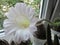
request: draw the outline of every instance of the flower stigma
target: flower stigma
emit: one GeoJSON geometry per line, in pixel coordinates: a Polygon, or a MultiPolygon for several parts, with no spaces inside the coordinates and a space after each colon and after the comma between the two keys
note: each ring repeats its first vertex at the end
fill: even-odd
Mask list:
{"type": "Polygon", "coordinates": [[[30,22],[28,18],[26,17],[22,17],[22,19],[21,19],[17,17],[15,19],[16,23],[20,28],[24,28],[24,29],[28,27],[30,24],[30,22]],[[19,21],[19,19],[20,19],[20,20],[19,21]]]}

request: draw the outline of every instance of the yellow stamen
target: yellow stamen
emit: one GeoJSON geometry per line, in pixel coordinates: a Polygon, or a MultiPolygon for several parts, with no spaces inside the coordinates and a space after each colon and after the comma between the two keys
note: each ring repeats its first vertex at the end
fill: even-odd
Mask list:
{"type": "Polygon", "coordinates": [[[27,28],[30,24],[30,22],[28,18],[24,17],[23,18],[19,20],[19,18],[15,18],[15,20],[17,24],[20,28],[27,28]]]}

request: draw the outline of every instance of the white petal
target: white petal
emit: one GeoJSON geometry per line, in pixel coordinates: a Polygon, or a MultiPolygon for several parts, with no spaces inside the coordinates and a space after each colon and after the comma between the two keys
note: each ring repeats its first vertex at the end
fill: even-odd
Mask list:
{"type": "Polygon", "coordinates": [[[15,11],[17,12],[18,16],[17,15],[18,18],[17,19],[21,21],[22,20],[27,19],[29,18],[25,15],[27,15],[26,11],[26,7],[27,7],[25,3],[17,3],[15,6],[15,11]]]}
{"type": "Polygon", "coordinates": [[[26,8],[26,4],[24,3],[17,3],[15,6],[16,12],[17,10],[19,14],[25,15],[26,13],[25,14],[26,8]]]}
{"type": "Polygon", "coordinates": [[[14,39],[15,42],[20,43],[21,43],[22,39],[21,35],[22,36],[21,32],[22,33],[19,29],[18,31],[16,31],[14,39]]]}
{"type": "Polygon", "coordinates": [[[30,20],[33,16],[35,11],[36,10],[32,9],[33,8],[28,6],[24,3],[17,3],[15,6],[16,11],[21,15],[24,15],[27,16],[30,20]]]}
{"type": "Polygon", "coordinates": [[[30,20],[32,18],[35,13],[35,10],[31,7],[28,6],[26,9],[26,13],[30,20]]]}
{"type": "Polygon", "coordinates": [[[6,19],[5,19],[3,23],[3,26],[4,28],[12,26],[13,27],[15,27],[16,26],[14,22],[12,20],[6,19]]]}
{"type": "Polygon", "coordinates": [[[4,36],[0,37],[0,39],[2,39],[3,41],[3,39],[7,41],[8,41],[9,45],[13,39],[14,35],[13,34],[9,35],[5,35],[5,34],[4,32],[4,36]]]}
{"type": "Polygon", "coordinates": [[[14,18],[18,15],[17,12],[16,12],[14,7],[11,7],[7,13],[4,14],[8,17],[8,18],[14,20],[12,19],[16,19],[14,18]]]}
{"type": "Polygon", "coordinates": [[[7,18],[4,22],[3,26],[5,31],[5,33],[9,34],[8,33],[10,34],[18,29],[17,28],[17,27],[14,23],[14,22],[8,19],[7,18]]]}
{"type": "Polygon", "coordinates": [[[27,30],[25,31],[24,31],[22,35],[23,37],[23,41],[28,41],[26,40],[30,39],[31,33],[27,30]]]}
{"type": "Polygon", "coordinates": [[[40,20],[38,18],[34,16],[31,20],[30,20],[32,25],[33,24],[36,23],[34,24],[38,23],[36,22],[40,20]]]}
{"type": "Polygon", "coordinates": [[[3,38],[7,41],[8,41],[9,45],[11,42],[12,40],[13,42],[14,35],[12,33],[11,35],[7,35],[3,38]]]}
{"type": "Polygon", "coordinates": [[[10,29],[12,30],[8,29],[5,29],[5,34],[7,35],[16,34],[14,33],[18,30],[16,26],[15,28],[10,29]]]}
{"type": "Polygon", "coordinates": [[[16,9],[18,9],[19,13],[21,9],[23,11],[26,10],[26,4],[24,3],[17,3],[15,6],[16,9]]]}
{"type": "Polygon", "coordinates": [[[36,30],[37,32],[37,27],[33,24],[32,23],[29,27],[29,30],[33,35],[36,30]]]}
{"type": "Polygon", "coordinates": [[[34,8],[33,10],[32,7],[26,6],[26,4],[24,3],[18,3],[14,6],[16,7],[11,7],[10,9],[5,15],[9,18],[13,20],[14,19],[17,17],[20,17],[21,20],[22,17],[21,16],[27,17],[27,18],[31,19],[33,16],[35,12],[34,8]]]}
{"type": "Polygon", "coordinates": [[[22,40],[23,42],[28,40],[30,37],[30,32],[25,30],[26,31],[22,30],[18,30],[17,32],[16,30],[15,38],[15,42],[20,43],[22,40]]]}

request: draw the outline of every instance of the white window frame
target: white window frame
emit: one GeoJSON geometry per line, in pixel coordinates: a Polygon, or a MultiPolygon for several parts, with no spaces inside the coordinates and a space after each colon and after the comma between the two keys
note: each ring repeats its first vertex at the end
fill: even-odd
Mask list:
{"type": "Polygon", "coordinates": [[[52,9],[55,8],[55,4],[57,0],[41,0],[41,2],[42,2],[40,6],[40,10],[39,19],[41,18],[44,19],[48,19],[49,20],[52,14],[52,9]]]}

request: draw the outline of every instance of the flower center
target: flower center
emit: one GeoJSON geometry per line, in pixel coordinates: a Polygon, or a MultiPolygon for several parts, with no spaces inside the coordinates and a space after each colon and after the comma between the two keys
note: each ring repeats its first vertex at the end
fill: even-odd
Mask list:
{"type": "Polygon", "coordinates": [[[17,24],[20,28],[27,28],[30,24],[30,22],[28,18],[24,17],[20,18],[22,19],[18,18],[15,19],[17,24]]]}

